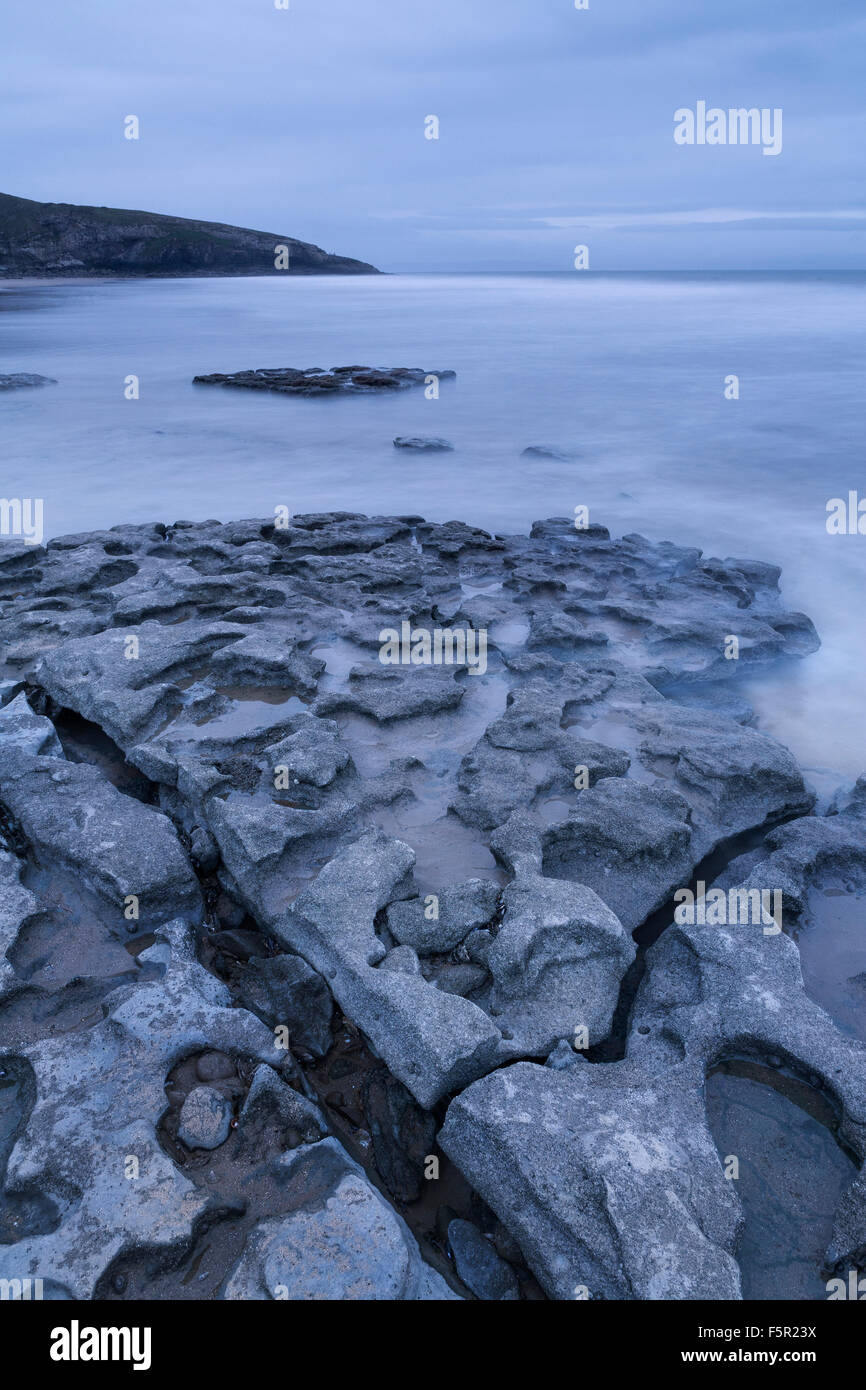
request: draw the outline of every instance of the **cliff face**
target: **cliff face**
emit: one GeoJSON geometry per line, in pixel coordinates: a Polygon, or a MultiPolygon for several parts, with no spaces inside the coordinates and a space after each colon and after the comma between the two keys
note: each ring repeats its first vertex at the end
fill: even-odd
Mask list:
{"type": "Polygon", "coordinates": [[[376,268],[363,262],[326,253],[319,248],[284,235],[146,212],[41,202],[0,194],[0,274],[6,277],[80,275],[205,276],[291,274],[376,274],[376,268]],[[276,269],[277,247],[288,247],[288,269],[276,269]]]}

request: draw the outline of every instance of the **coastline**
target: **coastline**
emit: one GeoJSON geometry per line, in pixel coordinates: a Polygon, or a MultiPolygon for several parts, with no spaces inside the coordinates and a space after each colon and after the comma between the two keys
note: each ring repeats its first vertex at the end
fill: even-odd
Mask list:
{"type": "Polygon", "coordinates": [[[68,285],[92,283],[110,283],[141,278],[136,276],[97,276],[83,275],[81,276],[63,276],[53,277],[49,276],[31,277],[0,277],[0,289],[28,288],[46,285],[68,285]]]}
{"type": "MultiPolygon", "coordinates": [[[[252,271],[217,272],[188,270],[176,272],[156,272],[68,275],[53,275],[18,277],[0,277],[0,289],[4,289],[50,285],[67,286],[94,283],[124,283],[142,281],[201,279],[229,280],[234,279],[331,279],[367,278],[370,272],[301,270],[280,272],[271,270],[256,269],[252,271]]],[[[389,273],[376,270],[375,275],[385,277],[389,273]]]]}

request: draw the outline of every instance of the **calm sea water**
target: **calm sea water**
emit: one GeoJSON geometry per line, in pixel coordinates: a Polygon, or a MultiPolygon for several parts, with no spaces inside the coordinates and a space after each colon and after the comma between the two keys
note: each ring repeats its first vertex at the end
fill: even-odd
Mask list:
{"type": "Polygon", "coordinates": [[[46,534],[55,535],[132,521],[247,517],[271,514],[282,503],[294,512],[337,509],[456,518],[505,532],[525,532],[536,517],[571,514],[579,503],[616,535],[632,531],[701,547],[709,554],[758,557],[782,564],[785,601],[810,613],[825,643],[819,655],[752,688],[763,726],[788,743],[806,767],[856,775],[866,769],[866,536],[828,536],[825,524],[827,499],[866,489],[864,461],[866,275],[567,276],[399,276],[378,278],[181,280],[19,287],[0,290],[0,371],[31,371],[58,378],[58,387],[0,396],[0,496],[44,497],[46,534]],[[193,374],[266,366],[328,367],[350,363],[455,368],[460,376],[430,402],[421,390],[392,396],[310,401],[192,386],[193,374]],[[407,456],[392,448],[395,434],[442,434],[456,445],[454,454],[407,456]],[[521,459],[530,444],[550,444],[580,455],[569,463],[521,459]],[[740,400],[724,399],[727,375],[740,377],[740,400]],[[140,400],[125,400],[124,379],[140,377],[140,400]]]}

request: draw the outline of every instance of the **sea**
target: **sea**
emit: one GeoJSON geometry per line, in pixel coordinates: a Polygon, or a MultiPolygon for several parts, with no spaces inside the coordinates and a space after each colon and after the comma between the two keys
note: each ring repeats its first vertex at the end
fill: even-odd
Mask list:
{"type": "Polygon", "coordinates": [[[866,769],[866,534],[831,534],[826,523],[834,499],[866,498],[866,275],[855,273],[573,274],[405,274],[379,276],[136,280],[4,285],[0,290],[0,372],[32,372],[56,378],[57,386],[0,393],[0,497],[43,498],[46,538],[131,522],[245,518],[333,510],[462,520],[502,534],[527,533],[534,519],[573,515],[581,507],[616,536],[633,532],[702,549],[708,556],[760,558],[780,565],[785,605],[810,614],[822,640],[821,652],[747,681],[761,727],[788,744],[816,785],[847,785],[866,769]],[[353,364],[457,371],[433,399],[425,391],[311,400],[193,385],[194,375],[259,367],[331,367],[353,364]],[[396,435],[445,436],[454,452],[412,455],[393,447],[396,435]],[[543,445],[560,458],[523,458],[524,448],[543,445]]]}

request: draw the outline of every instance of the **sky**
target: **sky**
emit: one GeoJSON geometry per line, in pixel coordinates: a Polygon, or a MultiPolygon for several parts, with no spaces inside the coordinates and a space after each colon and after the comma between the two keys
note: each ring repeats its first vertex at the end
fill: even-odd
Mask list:
{"type": "Polygon", "coordinates": [[[304,240],[392,271],[572,271],[576,246],[585,246],[589,270],[866,269],[866,3],[854,0],[592,0],[580,11],[571,0],[63,0],[5,0],[0,68],[0,191],[40,200],[135,208],[242,225],[304,240]],[[761,145],[676,143],[675,112],[706,107],[782,110],[782,150],[766,156],[761,145]],[[138,116],[139,140],[124,138],[125,117],[138,116]],[[438,119],[438,139],[425,138],[431,115],[438,119]]]}

